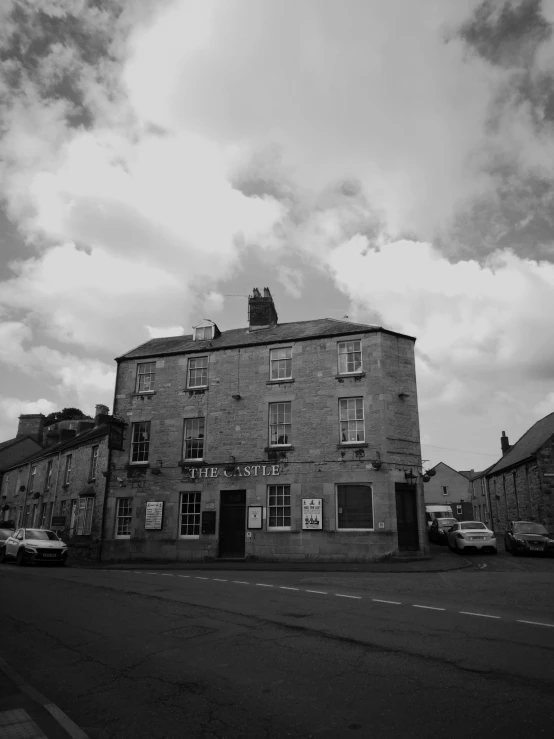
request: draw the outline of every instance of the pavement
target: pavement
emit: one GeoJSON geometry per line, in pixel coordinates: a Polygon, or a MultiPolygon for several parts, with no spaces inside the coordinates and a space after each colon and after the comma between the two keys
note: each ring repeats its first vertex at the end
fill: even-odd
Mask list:
{"type": "Polygon", "coordinates": [[[27,683],[21,677],[6,661],[0,658],[0,739],[92,739],[73,722],[62,710],[27,683]]]}

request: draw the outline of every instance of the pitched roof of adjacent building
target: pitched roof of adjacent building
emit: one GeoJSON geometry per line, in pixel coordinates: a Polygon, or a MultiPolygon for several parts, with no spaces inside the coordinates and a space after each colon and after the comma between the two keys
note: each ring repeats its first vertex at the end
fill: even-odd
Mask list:
{"type": "Polygon", "coordinates": [[[192,334],[179,336],[152,339],[121,356],[117,360],[193,352],[256,345],[305,340],[314,338],[371,332],[382,332],[414,340],[415,338],[377,326],[327,318],[279,324],[274,326],[260,329],[242,328],[224,331],[215,339],[204,341],[194,341],[192,334]]]}
{"type": "Polygon", "coordinates": [[[441,461],[441,462],[437,463],[434,467],[430,468],[435,470],[441,466],[446,467],[456,473],[465,477],[468,477],[468,474],[473,474],[473,472],[469,473],[465,473],[461,471],[456,470],[449,465],[441,461]]]}
{"type": "Polygon", "coordinates": [[[83,432],[69,439],[49,447],[42,448],[7,468],[5,471],[11,470],[52,455],[73,447],[77,447],[102,437],[109,433],[110,428],[109,424],[102,424],[83,432]]]}
{"type": "Polygon", "coordinates": [[[469,480],[470,479],[476,475],[475,470],[471,469],[473,470],[458,470],[459,474],[465,477],[469,480]]]}
{"type": "Polygon", "coordinates": [[[530,458],[543,446],[554,433],[554,413],[551,413],[542,419],[536,422],[509,450],[490,470],[490,474],[494,474],[501,471],[516,465],[530,458]]]}

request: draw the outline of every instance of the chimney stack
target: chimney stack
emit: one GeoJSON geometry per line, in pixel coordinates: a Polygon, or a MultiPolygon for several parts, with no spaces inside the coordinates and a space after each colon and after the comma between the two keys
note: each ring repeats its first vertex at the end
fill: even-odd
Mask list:
{"type": "Polygon", "coordinates": [[[44,414],[38,413],[40,414],[24,414],[19,416],[19,423],[16,438],[27,436],[29,436],[40,445],[42,445],[43,430],[45,418],[44,414]]]}
{"type": "Polygon", "coordinates": [[[109,409],[106,405],[100,404],[95,405],[95,427],[109,422],[109,409]]]}
{"type": "Polygon", "coordinates": [[[272,327],[277,325],[278,317],[269,288],[263,287],[263,297],[257,288],[253,288],[253,293],[249,298],[248,310],[249,326],[250,330],[254,330],[272,327]]]}
{"type": "Polygon", "coordinates": [[[503,457],[509,450],[510,448],[509,440],[505,433],[505,431],[502,431],[501,442],[501,448],[503,457]]]}

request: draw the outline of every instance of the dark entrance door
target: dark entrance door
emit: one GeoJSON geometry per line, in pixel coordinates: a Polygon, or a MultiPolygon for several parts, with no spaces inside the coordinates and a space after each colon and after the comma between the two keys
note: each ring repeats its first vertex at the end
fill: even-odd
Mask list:
{"type": "Polygon", "coordinates": [[[417,511],[416,494],[416,486],[400,483],[395,483],[398,540],[399,551],[418,551],[419,545],[417,511]]]}
{"type": "Polygon", "coordinates": [[[246,507],[246,490],[238,490],[236,491],[221,491],[220,522],[219,545],[219,556],[229,558],[241,558],[245,556],[246,507]]]}

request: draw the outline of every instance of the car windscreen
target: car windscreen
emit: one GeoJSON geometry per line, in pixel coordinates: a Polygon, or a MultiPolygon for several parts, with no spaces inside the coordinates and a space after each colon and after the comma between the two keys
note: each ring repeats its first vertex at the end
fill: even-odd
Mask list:
{"type": "Polygon", "coordinates": [[[457,519],[449,518],[445,518],[438,521],[438,525],[441,527],[448,527],[452,526],[457,523],[457,519]]]}
{"type": "Polygon", "coordinates": [[[482,523],[480,522],[465,522],[461,524],[461,529],[464,530],[469,530],[484,529],[488,528],[482,523]]]}
{"type": "Polygon", "coordinates": [[[0,529],[0,540],[4,540],[11,536],[14,532],[8,529],[0,529]]]}
{"type": "Polygon", "coordinates": [[[57,541],[59,540],[55,533],[51,531],[39,530],[35,530],[27,529],[24,536],[28,539],[41,540],[50,540],[57,541]]]}
{"type": "Polygon", "coordinates": [[[523,534],[537,534],[548,535],[546,528],[540,524],[530,522],[528,523],[518,523],[514,524],[514,533],[523,534]]]}

